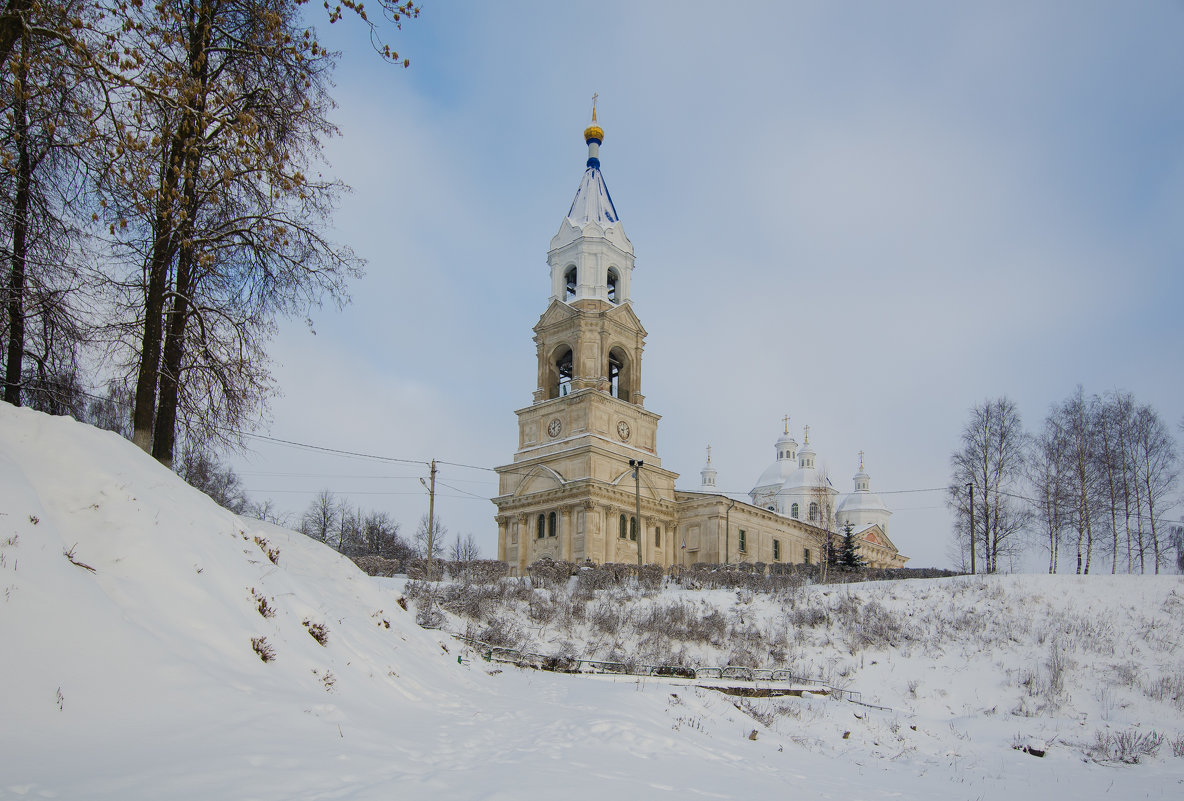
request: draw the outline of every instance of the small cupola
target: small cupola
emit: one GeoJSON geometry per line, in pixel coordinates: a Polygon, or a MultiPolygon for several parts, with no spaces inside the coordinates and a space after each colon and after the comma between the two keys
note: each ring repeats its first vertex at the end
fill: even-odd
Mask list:
{"type": "Polygon", "coordinates": [[[810,446],[809,435],[809,425],[804,426],[804,442],[798,454],[799,468],[808,469],[814,469],[814,464],[816,453],[810,446]]]}
{"type": "Polygon", "coordinates": [[[700,489],[706,491],[715,491],[717,472],[712,466],[711,461],[711,445],[707,446],[707,460],[705,465],[701,471],[701,484],[700,489]]]}
{"type": "Polygon", "coordinates": [[[775,444],[776,459],[778,462],[787,460],[792,461],[796,460],[797,454],[798,444],[788,430],[789,421],[790,417],[786,416],[783,418],[784,428],[783,433],[778,439],[775,444]]]}

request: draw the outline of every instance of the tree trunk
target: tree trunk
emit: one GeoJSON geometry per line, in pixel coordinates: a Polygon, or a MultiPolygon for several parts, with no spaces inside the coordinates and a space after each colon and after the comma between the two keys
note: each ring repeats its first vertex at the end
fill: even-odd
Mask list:
{"type": "Polygon", "coordinates": [[[152,455],[165,466],[173,469],[177,412],[181,369],[184,355],[185,332],[189,311],[189,294],[192,289],[191,248],[182,247],[178,259],[175,287],[171,295],[159,382],[159,390],[152,443],[152,455]]]}
{"type": "Polygon", "coordinates": [[[7,60],[18,39],[27,34],[27,30],[24,20],[24,16],[33,6],[32,0],[8,0],[6,7],[0,15],[0,65],[4,64],[7,60]]]}
{"type": "Polygon", "coordinates": [[[164,303],[168,286],[168,275],[175,251],[173,231],[176,190],[183,164],[183,132],[180,128],[173,136],[154,219],[154,238],[152,250],[148,263],[139,369],[136,384],[132,423],[133,442],[145,451],[151,453],[159,374],[161,365],[164,303]]]}
{"type": "Polygon", "coordinates": [[[29,202],[32,166],[29,151],[27,98],[27,36],[23,38],[16,77],[20,87],[16,94],[14,110],[17,139],[18,160],[17,188],[13,210],[12,258],[8,288],[9,296],[8,310],[9,330],[6,359],[4,400],[16,406],[21,406],[21,379],[25,340],[24,297],[25,293],[29,202]]]}

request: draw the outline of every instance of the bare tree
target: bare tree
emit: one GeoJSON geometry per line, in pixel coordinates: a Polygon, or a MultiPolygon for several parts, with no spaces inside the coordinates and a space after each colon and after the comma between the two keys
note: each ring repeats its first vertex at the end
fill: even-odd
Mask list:
{"type": "Polygon", "coordinates": [[[454,562],[468,562],[476,560],[480,558],[480,549],[473,534],[469,533],[463,537],[458,533],[454,542],[449,549],[449,559],[454,562]]]}
{"type": "Polygon", "coordinates": [[[4,334],[4,401],[20,406],[23,398],[43,411],[79,415],[84,402],[78,372],[78,350],[86,335],[77,297],[82,288],[79,219],[79,154],[92,140],[87,114],[94,92],[70,39],[58,38],[72,17],[81,21],[85,13],[79,0],[36,3],[20,17],[22,27],[0,83],[0,230],[5,231],[0,248],[7,271],[0,292],[0,326],[4,334]]]}
{"type": "MultiPolygon", "coordinates": [[[[432,559],[438,560],[444,557],[446,550],[445,544],[448,531],[438,516],[434,521],[432,536],[432,559]]],[[[421,558],[425,559],[429,558],[428,551],[428,518],[426,514],[420,520],[414,538],[414,545],[417,555],[421,558]]]]}
{"type": "Polygon", "coordinates": [[[399,524],[391,519],[387,513],[375,511],[365,514],[362,525],[364,552],[392,559],[406,559],[413,556],[413,549],[404,541],[399,532],[399,524]]]}
{"type": "Polygon", "coordinates": [[[1032,487],[1035,516],[1040,533],[1039,541],[1049,552],[1049,574],[1057,572],[1060,545],[1065,527],[1070,493],[1065,467],[1067,446],[1063,432],[1049,416],[1046,420],[1040,433],[1033,439],[1030,457],[1026,463],[1028,479],[1032,487]]]}
{"type": "Polygon", "coordinates": [[[1105,545],[1110,554],[1112,573],[1117,573],[1119,557],[1122,551],[1120,535],[1125,530],[1127,547],[1127,573],[1132,570],[1130,518],[1132,467],[1129,461],[1129,442],[1135,405],[1133,395],[1114,391],[1095,400],[1097,440],[1096,460],[1102,477],[1101,519],[1110,533],[1105,545]]]}
{"type": "Polygon", "coordinates": [[[1166,531],[1159,519],[1170,506],[1170,500],[1179,476],[1179,466],[1176,445],[1168,428],[1152,407],[1145,405],[1137,409],[1133,419],[1131,449],[1137,488],[1136,496],[1140,503],[1138,517],[1140,572],[1146,572],[1146,549],[1150,545],[1154,572],[1158,573],[1162,565],[1166,565],[1166,543],[1161,540],[1166,531]],[[1145,509],[1149,543],[1144,542],[1142,521],[1145,509]]]}
{"type": "Polygon", "coordinates": [[[823,470],[817,473],[817,483],[811,488],[809,505],[807,509],[807,520],[814,527],[819,549],[820,581],[824,583],[828,580],[829,571],[834,565],[836,554],[834,520],[832,505],[834,491],[828,475],[823,470]]]}
{"type": "MultiPolygon", "coordinates": [[[[307,26],[301,0],[164,0],[153,4],[119,2],[109,10],[117,40],[116,87],[110,94],[112,112],[102,118],[110,147],[96,174],[109,235],[128,272],[109,301],[126,312],[110,328],[129,356],[125,367],[134,378],[133,441],[168,465],[172,461],[178,430],[226,445],[240,442],[237,431],[262,410],[273,389],[265,348],[279,316],[306,315],[324,300],[344,303],[346,281],[359,272],[360,263],[349,250],[325,236],[332,209],[343,185],[319,174],[322,143],[337,132],[326,116],[333,104],[328,91],[333,58],[307,26]]],[[[378,0],[379,15],[355,2],[326,8],[330,23],[352,13],[368,28],[383,58],[396,63],[399,55],[381,42],[379,25],[384,21],[396,28],[419,11],[411,2],[378,0]]]]}
{"type": "Polygon", "coordinates": [[[237,514],[245,514],[249,509],[251,504],[242,486],[240,478],[229,465],[224,465],[211,454],[198,446],[188,445],[182,451],[182,457],[176,467],[177,474],[192,486],[202,491],[221,506],[237,514]]]}
{"type": "Polygon", "coordinates": [[[347,499],[342,499],[339,505],[338,516],[337,550],[342,554],[348,556],[358,556],[366,553],[363,540],[362,517],[362,511],[351,506],[347,499]]]}
{"type": "Polygon", "coordinates": [[[981,536],[975,536],[975,547],[982,549],[984,569],[988,572],[998,571],[1001,558],[1011,555],[1021,547],[1015,535],[1025,528],[1030,513],[1021,495],[1027,437],[1023,429],[1021,417],[1013,401],[1004,396],[975,405],[962,433],[960,449],[951,455],[952,478],[947,499],[959,522],[954,534],[961,553],[969,553],[971,524],[981,536]],[[967,484],[975,486],[975,521],[969,520],[969,505],[964,489],[967,484]]]}
{"type": "Polygon", "coordinates": [[[1076,570],[1078,574],[1089,574],[1093,550],[1094,520],[1098,515],[1105,475],[1100,468],[1099,404],[1086,399],[1083,388],[1079,385],[1071,396],[1051,411],[1046,424],[1056,429],[1056,434],[1062,441],[1063,474],[1067,479],[1065,498],[1069,524],[1075,534],[1076,556],[1076,570]]]}
{"type": "Polygon", "coordinates": [[[304,514],[301,521],[301,532],[310,537],[334,546],[333,538],[336,532],[339,510],[339,504],[334,494],[330,490],[324,489],[316,496],[304,514]]]}

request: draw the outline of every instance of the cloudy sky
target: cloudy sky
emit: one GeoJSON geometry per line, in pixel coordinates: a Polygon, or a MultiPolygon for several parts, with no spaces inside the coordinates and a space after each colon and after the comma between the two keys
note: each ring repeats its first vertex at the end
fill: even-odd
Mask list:
{"type": "Polygon", "coordinates": [[[736,2],[424,2],[422,15],[389,38],[413,63],[407,71],[381,64],[356,25],[321,25],[327,43],[343,52],[336,75],[340,137],[326,148],[330,171],[354,187],[336,216],[336,235],[369,261],[346,310],[315,313],[315,334],[299,321],[284,325],[272,348],[283,394],[261,432],[269,437],[412,462],[345,457],[255,439],[254,452],[235,461],[252,495],[300,511],[322,487],[393,515],[409,534],[426,508],[424,461],[442,459],[437,510],[450,532],[474,533],[487,556],[495,553],[493,466],[509,462],[516,447],[516,409],[528,405],[536,382],[532,328],[549,301],[547,250],[582,176],[592,94],[599,93],[603,173],[637,256],[632,302],[649,333],[644,372],[646,407],[660,414],[659,456],[693,490],[709,443],[722,491],[744,494],[771,460],[785,414],[800,442],[803,424],[837,487],[848,490],[862,449],[873,484],[895,512],[889,533],[914,566],[947,565],[950,516],[938,491],[949,479],[949,458],[971,405],[1005,393],[1017,402],[1030,429],[1080,382],[1089,394],[1120,388],[1153,405],[1175,426],[1184,414],[1184,322],[1184,2],[736,2]]]}

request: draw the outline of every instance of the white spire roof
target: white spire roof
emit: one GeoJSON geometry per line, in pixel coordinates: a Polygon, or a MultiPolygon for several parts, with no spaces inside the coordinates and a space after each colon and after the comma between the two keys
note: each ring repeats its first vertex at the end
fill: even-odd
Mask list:
{"type": "Polygon", "coordinates": [[[596,222],[604,229],[620,221],[599,168],[599,159],[589,158],[589,165],[583,177],[567,216],[574,225],[581,228],[589,222],[596,222]]]}

